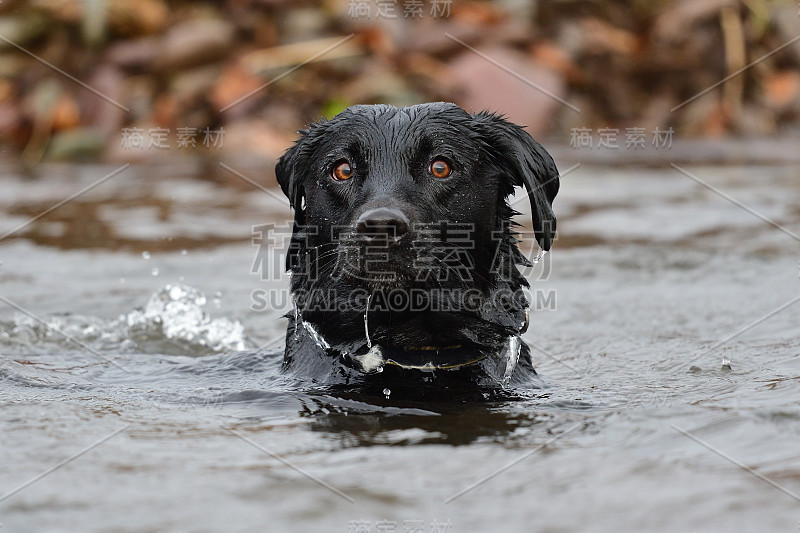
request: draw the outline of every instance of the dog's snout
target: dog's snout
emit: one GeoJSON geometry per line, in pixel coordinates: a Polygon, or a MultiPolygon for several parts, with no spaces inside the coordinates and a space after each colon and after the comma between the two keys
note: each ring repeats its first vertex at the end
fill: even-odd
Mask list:
{"type": "Polygon", "coordinates": [[[396,209],[382,208],[375,208],[364,213],[358,218],[356,226],[357,233],[370,241],[385,241],[390,244],[398,241],[409,231],[409,222],[404,213],[396,209]]]}

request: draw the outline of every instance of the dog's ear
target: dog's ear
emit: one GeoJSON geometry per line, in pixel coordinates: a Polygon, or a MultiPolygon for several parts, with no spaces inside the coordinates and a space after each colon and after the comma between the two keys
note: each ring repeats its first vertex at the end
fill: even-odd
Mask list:
{"type": "Polygon", "coordinates": [[[275,172],[277,180],[283,192],[288,198],[293,209],[298,213],[301,211],[303,193],[299,186],[300,162],[304,155],[308,141],[308,137],[310,129],[297,130],[301,136],[295,141],[294,145],[287,150],[281,157],[275,167],[275,172]]]}
{"type": "Polygon", "coordinates": [[[550,250],[556,231],[556,218],[552,209],[552,203],[559,189],[559,174],[551,155],[521,127],[506,120],[500,115],[484,111],[473,116],[478,125],[478,130],[492,155],[495,163],[501,167],[510,181],[510,186],[505,189],[504,194],[510,194],[515,186],[524,186],[528,193],[531,206],[533,227],[540,247],[544,250],[550,250]]]}
{"type": "Polygon", "coordinates": [[[313,123],[306,129],[298,130],[299,137],[295,142],[281,157],[275,167],[276,178],[283,192],[289,200],[291,206],[295,211],[292,237],[289,250],[286,257],[286,271],[294,271],[299,262],[302,251],[308,243],[309,235],[303,228],[306,223],[304,200],[305,192],[302,182],[302,178],[308,171],[308,162],[315,145],[316,133],[321,123],[313,123]]]}

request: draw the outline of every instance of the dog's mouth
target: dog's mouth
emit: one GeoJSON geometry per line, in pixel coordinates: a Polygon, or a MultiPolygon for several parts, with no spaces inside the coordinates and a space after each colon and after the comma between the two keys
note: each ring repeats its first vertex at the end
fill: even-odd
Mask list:
{"type": "Polygon", "coordinates": [[[448,243],[425,241],[412,234],[406,234],[398,238],[390,234],[376,238],[367,239],[355,232],[341,233],[337,260],[334,275],[344,277],[371,290],[387,289],[418,288],[449,286],[472,286],[474,278],[474,261],[468,249],[456,247],[448,243]]]}

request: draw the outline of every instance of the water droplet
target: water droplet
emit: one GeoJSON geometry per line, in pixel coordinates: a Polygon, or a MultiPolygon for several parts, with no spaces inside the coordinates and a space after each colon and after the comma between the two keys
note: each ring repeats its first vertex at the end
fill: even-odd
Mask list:
{"type": "Polygon", "coordinates": [[[372,348],[372,345],[369,333],[368,318],[369,302],[370,304],[371,295],[368,295],[366,306],[364,314],[364,326],[366,339],[368,348],[372,348]]]}
{"type": "Polygon", "coordinates": [[[145,252],[142,252],[142,258],[146,260],[148,260],[151,258],[151,254],[147,251],[143,251],[145,252]]]}
{"type": "Polygon", "coordinates": [[[184,292],[182,288],[178,286],[171,286],[169,289],[169,297],[173,300],[179,300],[184,294],[184,292]]]}
{"type": "Polygon", "coordinates": [[[151,271],[151,275],[155,277],[159,275],[159,269],[158,267],[154,267],[151,271]]]}
{"type": "Polygon", "coordinates": [[[548,252],[540,249],[536,256],[533,258],[532,262],[534,266],[538,264],[548,252]]]}
{"type": "Polygon", "coordinates": [[[390,398],[391,390],[388,388],[384,388],[383,391],[384,396],[385,394],[386,399],[388,399],[390,398]]]}

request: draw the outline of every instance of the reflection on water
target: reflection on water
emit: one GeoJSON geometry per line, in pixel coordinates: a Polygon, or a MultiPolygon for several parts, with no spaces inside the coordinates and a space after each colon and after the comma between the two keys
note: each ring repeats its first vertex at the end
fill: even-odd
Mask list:
{"type": "MultiPolygon", "coordinates": [[[[717,454],[710,447],[764,475],[790,492],[800,493],[800,454],[796,445],[800,424],[800,341],[797,336],[800,250],[795,240],[742,209],[668,170],[582,170],[566,178],[556,206],[562,233],[545,273],[531,272],[539,288],[557,291],[556,308],[535,313],[528,334],[540,378],[528,387],[472,391],[376,383],[350,387],[306,381],[280,373],[285,308],[251,308],[253,291],[286,291],[287,281],[249,275],[256,251],[250,244],[252,226],[282,219],[289,212],[268,194],[220,188],[203,182],[130,178],[51,214],[0,244],[0,292],[6,307],[0,318],[0,519],[6,531],[349,531],[353,520],[390,521],[452,522],[452,531],[791,530],[800,518],[796,500],[717,454]],[[15,493],[23,484],[110,434],[114,436],[15,493]]],[[[724,191],[793,231],[800,231],[800,192],[795,168],[701,169],[697,171],[724,191]]],[[[10,186],[2,204],[7,232],[52,203],[45,182],[27,188],[10,186]]]]}

